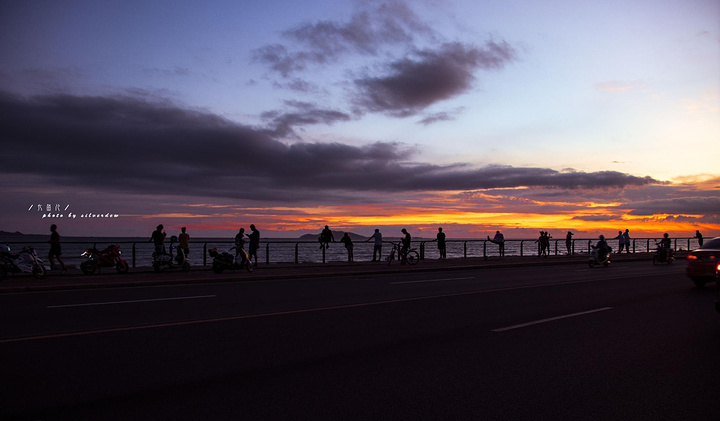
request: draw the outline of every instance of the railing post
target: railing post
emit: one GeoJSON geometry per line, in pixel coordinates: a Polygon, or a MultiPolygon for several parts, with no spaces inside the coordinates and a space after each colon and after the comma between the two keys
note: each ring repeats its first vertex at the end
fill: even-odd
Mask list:
{"type": "Polygon", "coordinates": [[[520,249],[520,256],[523,257],[523,252],[524,240],[521,240],[520,249]]]}
{"type": "Polygon", "coordinates": [[[269,265],[270,261],[270,242],[266,243],[266,264],[269,265]]]}
{"type": "Polygon", "coordinates": [[[135,268],[136,266],[136,245],[137,244],[133,243],[132,248],[132,267],[135,268]]]}
{"type": "Polygon", "coordinates": [[[483,241],[483,257],[486,261],[487,259],[487,241],[483,241]]]}
{"type": "Polygon", "coordinates": [[[591,251],[591,246],[592,240],[588,240],[588,247],[587,251],[589,255],[591,251]]]}
{"type": "Polygon", "coordinates": [[[647,239],[646,253],[647,252],[651,251],[650,250],[650,239],[647,239]]]}
{"type": "Polygon", "coordinates": [[[295,243],[295,264],[298,264],[299,262],[299,243],[295,243]]]}
{"type": "Polygon", "coordinates": [[[420,260],[424,260],[425,246],[425,241],[422,241],[420,244],[420,260]]]}
{"type": "Polygon", "coordinates": [[[467,241],[465,241],[464,244],[464,258],[467,258],[467,241]]]}
{"type": "Polygon", "coordinates": [[[207,243],[204,243],[203,246],[203,266],[207,266],[207,243]]]}

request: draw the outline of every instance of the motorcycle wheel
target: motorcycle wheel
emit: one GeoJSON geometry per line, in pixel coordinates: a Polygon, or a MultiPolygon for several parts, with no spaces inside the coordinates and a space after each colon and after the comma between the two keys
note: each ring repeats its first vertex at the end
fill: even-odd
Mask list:
{"type": "Polygon", "coordinates": [[[181,269],[184,271],[189,271],[190,269],[190,263],[188,261],[184,261],[182,264],[181,269]]]}
{"type": "Polygon", "coordinates": [[[654,265],[658,265],[659,263],[659,256],[655,255],[653,257],[653,263],[654,265]]]}
{"type": "Polygon", "coordinates": [[[245,266],[246,270],[251,273],[254,269],[253,264],[249,261],[248,261],[245,266]]]}
{"type": "Polygon", "coordinates": [[[589,267],[592,268],[595,266],[595,262],[591,260],[589,262],[588,260],[589,267]]]}
{"type": "Polygon", "coordinates": [[[118,273],[127,273],[129,269],[127,262],[126,263],[123,259],[116,264],[116,269],[118,273]]]}
{"type": "Polygon", "coordinates": [[[82,273],[86,275],[90,275],[94,273],[96,268],[92,265],[90,261],[83,261],[80,266],[82,273]]]}
{"type": "Polygon", "coordinates": [[[37,265],[33,267],[32,272],[33,276],[37,279],[43,279],[46,273],[45,268],[41,265],[37,265]]]}
{"type": "Polygon", "coordinates": [[[215,273],[219,274],[223,272],[224,271],[224,267],[223,266],[218,264],[214,264],[212,267],[212,271],[215,273]]]}
{"type": "Polygon", "coordinates": [[[603,261],[603,266],[606,267],[608,267],[610,262],[609,261],[605,261],[604,263],[603,261]]]}

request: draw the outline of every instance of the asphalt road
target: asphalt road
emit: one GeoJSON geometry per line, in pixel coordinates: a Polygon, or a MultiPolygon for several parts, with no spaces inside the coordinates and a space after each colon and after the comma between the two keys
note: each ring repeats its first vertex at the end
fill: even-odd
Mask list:
{"type": "Polygon", "coordinates": [[[684,264],[654,266],[648,262],[620,262],[610,267],[590,269],[585,265],[507,268],[383,274],[361,274],[319,278],[0,294],[0,355],[3,389],[0,399],[0,419],[55,420],[131,420],[408,419],[534,419],[620,419],[715,420],[720,412],[717,388],[720,377],[720,317],[714,310],[714,288],[696,289],[684,275],[684,264]]]}

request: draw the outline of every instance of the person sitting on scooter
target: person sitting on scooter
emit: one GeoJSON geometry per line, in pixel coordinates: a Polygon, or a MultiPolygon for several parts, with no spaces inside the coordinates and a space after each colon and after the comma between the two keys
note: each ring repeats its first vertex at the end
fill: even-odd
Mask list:
{"type": "Polygon", "coordinates": [[[665,233],[662,240],[658,243],[659,247],[659,251],[661,260],[665,260],[670,252],[671,252],[672,247],[672,243],[670,238],[669,237],[668,233],[665,233]]]}
{"type": "Polygon", "coordinates": [[[598,253],[598,259],[601,260],[605,260],[611,249],[610,248],[605,239],[604,235],[600,235],[599,240],[596,246],[594,247],[597,249],[598,253]]]}

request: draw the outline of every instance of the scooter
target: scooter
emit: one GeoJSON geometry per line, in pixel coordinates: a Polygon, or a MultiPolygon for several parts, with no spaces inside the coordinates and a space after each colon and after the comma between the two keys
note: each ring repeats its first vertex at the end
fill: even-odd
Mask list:
{"type": "Polygon", "coordinates": [[[97,269],[99,272],[102,267],[115,267],[118,273],[127,273],[129,268],[127,263],[120,256],[121,252],[119,246],[115,245],[111,245],[101,251],[94,246],[90,249],[86,249],[80,256],[87,259],[80,264],[80,267],[83,273],[87,275],[93,274],[97,269]]]}
{"type": "MultiPolygon", "coordinates": [[[[225,270],[232,270],[245,268],[249,272],[253,272],[254,268],[252,263],[248,256],[247,252],[242,248],[239,249],[239,255],[235,256],[229,252],[218,252],[217,248],[208,249],[208,253],[213,259],[212,270],[216,273],[221,273],[225,270]]],[[[236,247],[232,247],[230,251],[238,249],[236,247]]]]}
{"type": "Polygon", "coordinates": [[[597,265],[602,265],[607,268],[611,262],[611,251],[609,250],[602,256],[600,251],[596,246],[592,246],[592,249],[588,263],[591,268],[597,265]]]}
{"type": "Polygon", "coordinates": [[[23,247],[19,254],[15,254],[11,253],[11,248],[6,244],[7,251],[0,251],[0,279],[5,279],[8,273],[30,272],[37,279],[41,279],[45,277],[46,271],[43,262],[38,256],[34,248],[29,246],[23,247]]]}
{"type": "Polygon", "coordinates": [[[152,267],[155,272],[160,272],[164,270],[180,269],[183,271],[189,271],[191,266],[188,260],[184,249],[173,246],[173,243],[176,242],[176,236],[171,237],[169,252],[154,252],[152,256],[153,258],[152,267]],[[177,250],[176,256],[173,256],[173,250],[177,250]]]}
{"type": "Polygon", "coordinates": [[[672,264],[674,260],[674,253],[673,249],[669,248],[665,248],[661,246],[658,246],[656,251],[653,257],[653,264],[656,265],[662,263],[672,264]]]}

